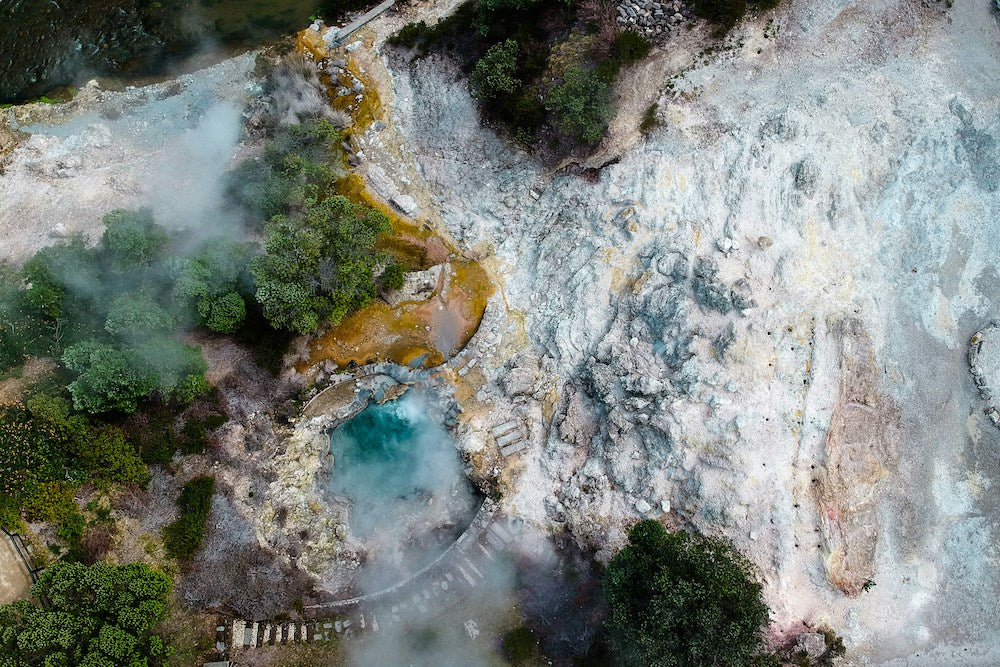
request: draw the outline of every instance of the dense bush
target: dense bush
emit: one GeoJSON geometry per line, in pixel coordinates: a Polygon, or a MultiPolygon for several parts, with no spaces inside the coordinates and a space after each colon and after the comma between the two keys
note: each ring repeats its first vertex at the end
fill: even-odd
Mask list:
{"type": "Polygon", "coordinates": [[[503,638],[502,643],[502,647],[507,658],[515,665],[525,662],[534,656],[537,650],[538,642],[534,634],[528,627],[521,626],[506,633],[503,638]]]}
{"type": "Polygon", "coordinates": [[[651,132],[659,123],[658,114],[659,108],[658,103],[654,103],[647,108],[640,126],[640,131],[647,133],[651,132]]]}
{"type": "Polygon", "coordinates": [[[59,526],[65,539],[77,538],[82,525],[73,497],[79,481],[84,479],[144,487],[150,480],[149,472],[121,430],[109,425],[93,425],[84,415],[72,414],[70,402],[60,397],[37,395],[28,400],[26,405],[0,405],[0,504],[11,510],[0,513],[4,527],[10,529],[16,527],[21,509],[29,520],[51,521],[59,526]]]}
{"type": "Polygon", "coordinates": [[[554,113],[556,126],[567,135],[589,143],[598,141],[603,135],[613,111],[613,95],[611,86],[592,70],[575,65],[567,70],[562,83],[553,88],[546,99],[546,107],[554,113]]]}
{"type": "Polygon", "coordinates": [[[171,265],[171,273],[174,281],[172,295],[174,307],[184,320],[218,333],[233,334],[243,326],[247,312],[245,296],[252,294],[253,282],[248,270],[249,262],[255,251],[251,244],[228,241],[220,238],[205,241],[191,254],[174,260],[171,265]]]}
{"type": "Polygon", "coordinates": [[[179,341],[178,320],[168,295],[170,278],[167,270],[169,235],[154,222],[149,211],[116,211],[105,216],[105,233],[97,247],[89,249],[79,237],[43,249],[30,259],[17,275],[6,269],[0,276],[0,311],[11,313],[13,322],[24,325],[25,331],[0,330],[0,357],[8,368],[22,362],[27,356],[43,354],[58,356],[71,374],[67,385],[77,410],[93,414],[117,411],[133,412],[140,403],[156,396],[164,400],[188,401],[205,389],[205,364],[199,351],[179,341]]]}
{"type": "Polygon", "coordinates": [[[226,191],[231,201],[246,212],[251,223],[259,225],[277,215],[300,209],[310,199],[317,199],[325,193],[341,171],[340,132],[326,120],[316,119],[280,129],[267,144],[261,156],[246,160],[227,176],[226,191]]]}
{"type": "Polygon", "coordinates": [[[403,266],[397,262],[393,261],[388,264],[383,270],[378,279],[379,289],[388,290],[396,290],[402,288],[405,283],[405,270],[403,266]]]}
{"type": "Polygon", "coordinates": [[[189,481],[183,488],[177,502],[181,514],[179,518],[166,526],[162,534],[165,550],[170,557],[181,559],[190,558],[199,549],[204,536],[205,526],[211,507],[211,499],[214,492],[214,478],[207,476],[200,476],[189,481]]]}
{"type": "Polygon", "coordinates": [[[641,60],[647,56],[651,50],[652,46],[648,39],[641,35],[632,31],[623,31],[617,37],[613,46],[613,52],[614,56],[620,63],[624,64],[634,62],[641,60]]]}
{"type": "Polygon", "coordinates": [[[388,218],[383,213],[334,194],[335,178],[340,174],[340,134],[325,120],[311,120],[279,131],[260,157],[243,163],[232,173],[228,194],[244,210],[252,221],[263,221],[263,251],[250,261],[250,273],[255,286],[254,297],[269,327],[301,334],[313,332],[327,322],[337,322],[347,314],[367,304],[377,293],[374,270],[385,258],[375,247],[379,237],[392,231],[388,218]]]}
{"type": "Polygon", "coordinates": [[[491,47],[476,64],[471,78],[471,82],[476,95],[482,99],[490,99],[502,94],[513,94],[523,83],[514,76],[517,69],[519,46],[517,42],[512,39],[508,39],[491,47]]]}
{"type": "Polygon", "coordinates": [[[257,284],[256,296],[266,317],[274,327],[305,334],[314,331],[325,322],[339,322],[346,314],[367,304],[377,294],[374,271],[382,256],[374,249],[379,237],[392,231],[389,220],[383,213],[351,202],[343,196],[332,196],[320,201],[309,201],[302,216],[277,216],[265,225],[264,253],[253,261],[251,269],[257,284]]]}
{"type": "Polygon", "coordinates": [[[669,533],[656,521],[645,519],[630,529],[627,546],[612,559],[605,574],[604,588],[609,607],[608,626],[613,650],[620,664],[633,665],[726,667],[752,664],[762,647],[762,630],[768,619],[768,610],[762,599],[761,585],[756,581],[749,563],[725,541],[684,532],[669,533]]]}
{"type": "Polygon", "coordinates": [[[592,143],[600,139],[615,108],[611,92],[621,65],[644,57],[650,49],[649,41],[634,33],[621,34],[613,8],[597,0],[588,3],[564,2],[543,2],[539,0],[469,0],[451,16],[431,27],[419,23],[404,27],[390,42],[418,50],[417,57],[424,55],[433,46],[450,48],[470,73],[470,85],[475,96],[483,103],[483,112],[504,124],[521,144],[531,145],[550,127],[572,142],[592,143]],[[571,62],[564,62],[568,52],[571,62]]]}
{"type": "Polygon", "coordinates": [[[169,646],[151,631],[164,615],[172,583],[168,576],[139,563],[117,566],[100,563],[89,566],[60,562],[46,569],[32,588],[32,595],[42,606],[23,599],[0,607],[0,667],[17,667],[25,665],[109,667],[124,665],[160,666],[169,654],[169,646]]]}
{"type": "Polygon", "coordinates": [[[754,6],[761,9],[773,8],[780,4],[780,0],[694,0],[695,13],[715,24],[719,33],[725,33],[739,22],[746,13],[749,6],[754,6]]]}

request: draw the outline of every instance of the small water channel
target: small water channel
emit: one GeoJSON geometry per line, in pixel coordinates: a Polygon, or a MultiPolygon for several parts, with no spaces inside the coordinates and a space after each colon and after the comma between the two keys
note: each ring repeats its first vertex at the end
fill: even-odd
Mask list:
{"type": "Polygon", "coordinates": [[[415,571],[438,556],[465,530],[483,499],[466,476],[452,436],[442,424],[440,411],[431,398],[418,390],[411,389],[398,399],[381,404],[374,403],[330,433],[332,461],[327,490],[336,498],[349,503],[348,524],[351,535],[364,543],[369,555],[366,570],[367,585],[373,587],[388,585],[415,571]]]}

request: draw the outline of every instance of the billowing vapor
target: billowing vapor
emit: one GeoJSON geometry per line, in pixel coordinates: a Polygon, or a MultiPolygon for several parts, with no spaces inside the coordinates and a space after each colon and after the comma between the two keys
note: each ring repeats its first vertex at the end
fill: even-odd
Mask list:
{"type": "Polygon", "coordinates": [[[467,526],[478,503],[463,469],[452,436],[441,426],[442,412],[427,395],[411,389],[405,396],[383,405],[373,405],[333,432],[330,440],[334,463],[329,483],[331,492],[350,501],[349,520],[351,533],[364,541],[369,549],[362,585],[368,588],[377,588],[403,577],[434,558],[467,526]]]}
{"type": "Polygon", "coordinates": [[[200,238],[219,234],[230,235],[238,231],[231,212],[227,210],[224,199],[223,177],[231,165],[242,132],[242,111],[231,104],[219,103],[210,107],[199,120],[196,126],[186,132],[160,164],[162,168],[151,178],[151,206],[158,222],[169,228],[195,230],[200,238]]]}

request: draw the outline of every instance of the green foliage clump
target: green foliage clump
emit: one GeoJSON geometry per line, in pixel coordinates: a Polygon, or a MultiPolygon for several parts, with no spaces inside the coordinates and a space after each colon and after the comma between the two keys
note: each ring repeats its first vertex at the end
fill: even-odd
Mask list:
{"type": "MultiPolygon", "coordinates": [[[[347,198],[333,194],[335,181],[341,170],[340,133],[325,120],[314,120],[278,131],[261,158],[244,162],[231,174],[229,195],[254,221],[263,221],[263,251],[249,261],[250,282],[237,280],[234,271],[226,287],[229,294],[237,294],[236,284],[254,283],[252,294],[261,317],[246,311],[247,324],[258,341],[281,339],[259,329],[264,322],[270,329],[301,334],[313,332],[326,322],[336,323],[347,314],[367,304],[378,292],[373,270],[383,261],[383,255],[374,248],[379,237],[392,231],[387,216],[376,210],[350,202],[347,198]]],[[[234,298],[226,305],[216,298],[211,302],[239,309],[234,298]]],[[[224,313],[223,323],[231,319],[224,313]]]]}
{"type": "Polygon", "coordinates": [[[27,599],[0,606],[0,667],[15,667],[23,665],[110,667],[128,665],[154,667],[162,664],[171,651],[163,639],[152,632],[155,625],[163,618],[172,584],[169,576],[140,563],[117,566],[100,563],[88,566],[77,563],[59,562],[46,569],[32,588],[32,596],[45,606],[37,606],[27,599]]]}
{"type": "Polygon", "coordinates": [[[200,476],[189,481],[183,488],[177,502],[181,514],[179,518],[166,526],[162,533],[165,550],[170,557],[179,559],[190,558],[202,544],[206,522],[211,508],[211,499],[214,492],[214,477],[200,476]]]}
{"type": "Polygon", "coordinates": [[[50,323],[44,315],[35,314],[34,309],[29,302],[29,291],[24,289],[22,276],[12,268],[0,264],[0,372],[20,366],[28,356],[45,356],[51,353],[54,342],[55,333],[50,323]]]}
{"type": "Polygon", "coordinates": [[[684,532],[669,533],[655,520],[638,522],[629,532],[628,544],[610,562],[604,580],[604,590],[609,606],[608,625],[612,649],[621,664],[637,665],[678,666],[696,665],[709,667],[752,664],[762,647],[762,630],[768,619],[768,609],[762,600],[762,587],[754,578],[750,564],[725,541],[684,532]]]}
{"type": "Polygon", "coordinates": [[[650,132],[659,124],[658,115],[659,106],[655,102],[647,108],[640,126],[640,131],[645,134],[650,132]]]}
{"type": "Polygon", "coordinates": [[[78,538],[82,528],[82,521],[73,496],[81,479],[91,479],[98,482],[145,486],[151,475],[119,428],[108,425],[94,425],[83,415],[73,413],[69,401],[61,397],[40,394],[30,398],[26,403],[0,406],[0,504],[5,510],[1,514],[3,528],[17,528],[22,510],[28,519],[55,522],[64,540],[78,538]]]}
{"type": "Polygon", "coordinates": [[[341,171],[340,132],[326,120],[315,119],[280,130],[265,147],[262,156],[244,161],[227,177],[226,191],[231,201],[248,213],[252,222],[259,224],[281,214],[300,209],[309,200],[319,198],[341,171]]]}
{"type": "Polygon", "coordinates": [[[80,342],[67,349],[62,358],[65,367],[78,375],[68,386],[76,409],[94,414],[112,412],[132,413],[138,409],[141,401],[157,395],[164,399],[187,403],[208,389],[205,375],[207,365],[199,349],[184,344],[170,337],[158,336],[124,347],[92,339],[80,342]]]}
{"type": "Polygon", "coordinates": [[[509,660],[514,664],[520,664],[527,661],[533,657],[537,651],[538,643],[537,639],[532,631],[527,626],[521,626],[506,633],[503,638],[502,643],[503,650],[509,660]]]}
{"type": "Polygon", "coordinates": [[[150,335],[160,335],[170,332],[175,324],[171,315],[147,294],[138,292],[118,296],[111,304],[105,324],[105,330],[114,336],[125,339],[143,339],[150,335]]]}
{"type": "Polygon", "coordinates": [[[191,254],[172,262],[171,273],[174,280],[172,296],[175,308],[187,322],[194,323],[216,333],[231,334],[237,332],[243,325],[247,315],[245,295],[252,293],[252,278],[249,274],[248,264],[255,251],[251,244],[233,242],[219,238],[204,242],[191,254]]]}
{"type": "Polygon", "coordinates": [[[383,270],[378,279],[379,287],[384,290],[396,290],[402,288],[405,283],[405,268],[398,262],[392,260],[383,270]]]}
{"type": "Polygon", "coordinates": [[[593,69],[588,69],[578,65],[573,65],[567,69],[562,83],[552,89],[546,99],[546,107],[554,113],[556,126],[564,133],[581,141],[591,143],[598,141],[603,135],[613,111],[613,93],[611,85],[597,75],[593,69]]]}
{"type": "Polygon", "coordinates": [[[632,31],[625,30],[616,37],[613,47],[614,58],[619,62],[623,64],[635,62],[643,59],[648,55],[652,47],[651,42],[642,35],[632,31]]]}
{"type": "Polygon", "coordinates": [[[120,209],[107,214],[104,219],[105,231],[101,242],[109,257],[112,269],[121,274],[146,268],[159,259],[171,242],[166,230],[155,223],[152,213],[148,208],[135,211],[120,209]]]}
{"type": "Polygon", "coordinates": [[[562,135],[546,145],[570,148],[576,143],[592,144],[600,139],[615,108],[612,92],[619,70],[625,64],[645,57],[652,45],[637,33],[621,33],[605,9],[592,3],[544,2],[537,0],[469,0],[451,16],[431,27],[419,23],[405,27],[389,42],[418,50],[417,57],[424,55],[433,47],[448,48],[470,73],[470,85],[485,114],[503,123],[519,143],[530,146],[543,136],[562,135]],[[591,37],[581,38],[601,30],[604,47],[598,48],[591,37]],[[571,62],[565,63],[565,55],[553,56],[571,52],[571,62]],[[597,26],[595,15],[605,22],[597,26]],[[555,129],[556,133],[545,133],[546,128],[555,129]]]}
{"type": "Polygon", "coordinates": [[[392,231],[388,218],[383,212],[355,204],[343,196],[335,195],[320,201],[310,201],[303,215],[295,217],[277,216],[265,226],[264,254],[254,259],[251,269],[257,284],[256,296],[268,321],[275,327],[305,334],[314,331],[324,322],[338,323],[346,314],[367,304],[376,294],[374,271],[381,257],[374,249],[379,237],[392,231]]]}
{"type": "Polygon", "coordinates": [[[518,65],[519,45],[514,39],[509,39],[491,46],[483,56],[479,59],[471,76],[471,83],[474,91],[480,99],[492,99],[503,93],[512,94],[520,88],[522,83],[515,75],[518,65]]]}
{"type": "MultiPolygon", "coordinates": [[[[0,370],[8,369],[32,355],[58,356],[70,374],[67,385],[77,410],[94,414],[117,411],[132,412],[143,402],[155,398],[186,402],[205,389],[205,363],[198,350],[180,342],[175,304],[169,299],[170,279],[167,265],[170,236],[155,223],[150,212],[117,210],[105,216],[105,232],[98,246],[90,249],[79,237],[42,249],[17,274],[8,269],[0,272],[0,311],[9,312],[20,330],[0,330],[0,370]]],[[[220,298],[221,308],[232,305],[220,298]]]]}
{"type": "Polygon", "coordinates": [[[715,25],[718,34],[723,35],[738,23],[745,15],[749,6],[755,6],[761,9],[766,9],[778,6],[781,0],[694,0],[694,6],[696,14],[708,20],[715,25]]]}

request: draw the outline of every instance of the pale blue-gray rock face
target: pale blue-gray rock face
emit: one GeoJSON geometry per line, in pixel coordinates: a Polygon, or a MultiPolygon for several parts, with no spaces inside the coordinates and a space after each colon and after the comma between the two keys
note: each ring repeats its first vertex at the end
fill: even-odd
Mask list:
{"type": "MultiPolygon", "coordinates": [[[[684,71],[660,99],[661,128],[602,171],[596,183],[551,173],[480,125],[463,81],[443,61],[393,62],[395,119],[435,197],[449,231],[464,244],[493,246],[506,304],[524,314],[525,356],[538,359],[536,389],[559,397],[536,463],[525,468],[512,504],[538,521],[568,527],[580,540],[612,553],[638,507],[663,508],[675,521],[732,538],[760,567],[777,624],[826,619],[845,635],[852,656],[881,664],[989,664],[1000,643],[993,590],[1000,581],[990,549],[1000,509],[991,477],[1000,435],[983,412],[965,362],[968,337],[995,316],[1000,303],[998,167],[1000,32],[991,3],[927,4],[881,0],[871,3],[797,2],[777,13],[767,39],[762,26],[745,28],[722,55],[684,71]],[[824,467],[845,453],[827,449],[833,414],[859,414],[870,405],[899,406],[898,446],[838,477],[824,467]],[[872,568],[875,585],[852,599],[830,582],[831,571],[872,568]],[[844,353],[837,333],[848,319],[858,339],[871,339],[871,353],[844,353]],[[851,375],[855,362],[874,370],[866,398],[851,375]],[[863,552],[864,567],[843,556],[863,552]]],[[[480,394],[531,408],[531,393],[508,396],[499,380],[480,394]]],[[[873,423],[831,441],[848,443],[880,438],[873,423]]],[[[486,378],[500,380],[502,363],[483,359],[486,378]]]]}

